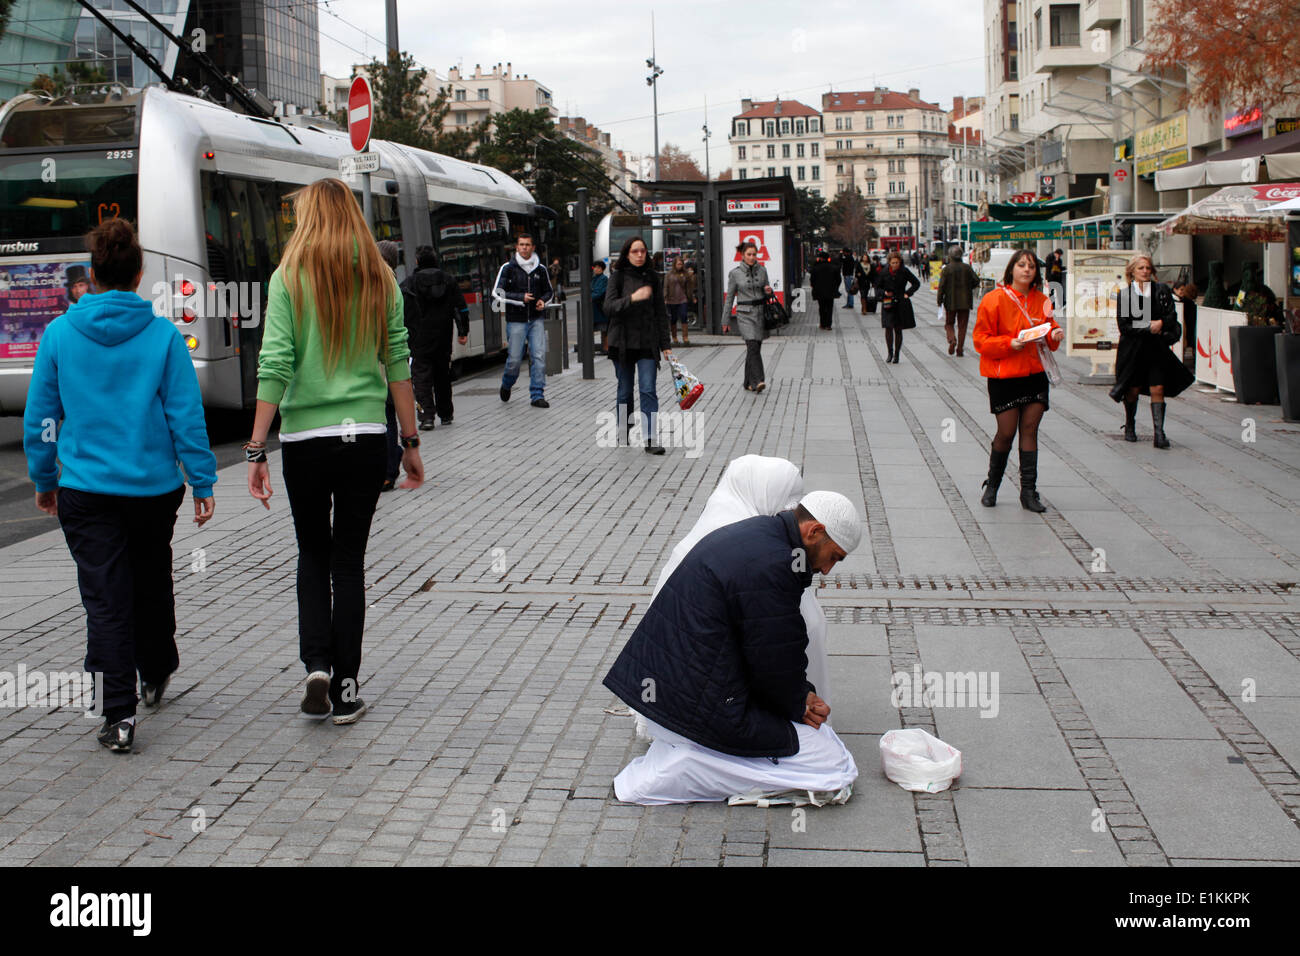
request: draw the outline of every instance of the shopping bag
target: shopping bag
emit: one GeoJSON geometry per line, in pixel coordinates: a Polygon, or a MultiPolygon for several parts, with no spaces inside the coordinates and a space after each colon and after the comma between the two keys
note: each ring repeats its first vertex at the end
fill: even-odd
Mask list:
{"type": "Polygon", "coordinates": [[[880,740],[882,766],[886,777],[906,790],[933,793],[945,791],[962,772],[961,752],[919,728],[887,731],[880,740]]]}
{"type": "Polygon", "coordinates": [[[679,407],[684,410],[689,409],[703,393],[704,386],[683,364],[674,358],[670,357],[669,362],[678,396],[679,407]]]}

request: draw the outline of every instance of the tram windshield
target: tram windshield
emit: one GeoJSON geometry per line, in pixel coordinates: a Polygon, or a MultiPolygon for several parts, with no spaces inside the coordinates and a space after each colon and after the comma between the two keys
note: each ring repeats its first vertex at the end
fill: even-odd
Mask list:
{"type": "Polygon", "coordinates": [[[0,151],[0,241],[79,237],[106,219],[117,217],[135,220],[137,212],[137,150],[128,148],[89,152],[7,155],[0,151]]]}

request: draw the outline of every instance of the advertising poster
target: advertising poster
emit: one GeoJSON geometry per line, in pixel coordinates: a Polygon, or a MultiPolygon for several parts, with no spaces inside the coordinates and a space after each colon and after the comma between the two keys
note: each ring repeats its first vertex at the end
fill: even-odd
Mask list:
{"type": "Polygon", "coordinates": [[[742,261],[735,248],[743,241],[751,241],[756,244],[758,252],[758,262],[766,267],[771,285],[779,300],[784,304],[786,300],[784,285],[784,245],[783,226],[778,224],[723,224],[722,229],[723,261],[726,265],[722,287],[725,292],[725,274],[742,261]]]}
{"type": "Polygon", "coordinates": [[[1115,296],[1124,283],[1124,272],[1129,252],[1068,250],[1066,267],[1069,286],[1069,305],[1065,322],[1067,354],[1073,356],[1087,356],[1096,363],[1112,364],[1119,336],[1115,296]]]}
{"type": "Polygon", "coordinates": [[[92,291],[89,280],[89,260],[0,265],[0,358],[35,358],[42,333],[51,321],[64,313],[71,304],[92,291]]]}

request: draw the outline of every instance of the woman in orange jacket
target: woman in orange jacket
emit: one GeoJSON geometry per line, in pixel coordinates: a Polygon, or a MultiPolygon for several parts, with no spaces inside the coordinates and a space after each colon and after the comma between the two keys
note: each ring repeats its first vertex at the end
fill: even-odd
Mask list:
{"type": "Polygon", "coordinates": [[[988,475],[980,504],[992,508],[1008,461],[1013,440],[1019,431],[1021,503],[1025,509],[1040,513],[1046,510],[1037,493],[1037,434],[1039,423],[1049,404],[1049,382],[1040,360],[1037,343],[1020,341],[1019,333],[1047,322],[1052,326],[1044,341],[1055,352],[1065,334],[1052,317],[1051,299],[1042,291],[1043,279],[1038,258],[1027,249],[1014,253],[1006,268],[1002,283],[981,299],[972,341],[980,357],[980,373],[987,378],[991,412],[997,417],[997,431],[992,443],[988,475]]]}

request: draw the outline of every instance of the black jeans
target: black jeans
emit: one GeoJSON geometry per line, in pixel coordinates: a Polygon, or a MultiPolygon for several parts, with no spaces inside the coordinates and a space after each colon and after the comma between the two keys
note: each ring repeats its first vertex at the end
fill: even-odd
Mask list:
{"type": "Polygon", "coordinates": [[[820,327],[824,329],[832,329],[833,314],[835,303],[835,299],[823,299],[818,301],[820,323],[820,327]]]}
{"type": "Polygon", "coordinates": [[[454,413],[451,382],[452,327],[439,328],[431,334],[431,341],[412,351],[412,380],[415,396],[424,416],[430,418],[435,414],[445,422],[452,420],[454,413]]]}
{"type": "Polygon", "coordinates": [[[401,460],[403,453],[400,442],[400,427],[396,416],[394,403],[390,392],[386,404],[386,436],[385,479],[395,482],[399,474],[401,460]]]}
{"type": "Polygon", "coordinates": [[[163,495],[139,498],[91,493],[63,487],[58,492],[58,517],[78,572],[79,589],[87,615],[87,673],[103,673],[104,701],[96,701],[112,723],[137,713],[136,677],[148,683],[160,683],[178,668],[179,657],[175,639],[176,622],[173,590],[171,538],[185,486],[163,495]]]}
{"type": "Polygon", "coordinates": [[[762,340],[746,340],[745,380],[744,384],[749,388],[765,381],[761,352],[762,340]]]}
{"type": "Polygon", "coordinates": [[[366,605],[364,586],[364,559],[371,523],[384,477],[385,459],[385,435],[360,434],[352,441],[329,437],[282,443],[282,466],[299,548],[297,587],[299,615],[300,656],[308,671],[331,671],[330,700],[336,705],[342,701],[346,682],[350,681],[354,700],[357,694],[366,605]]]}

